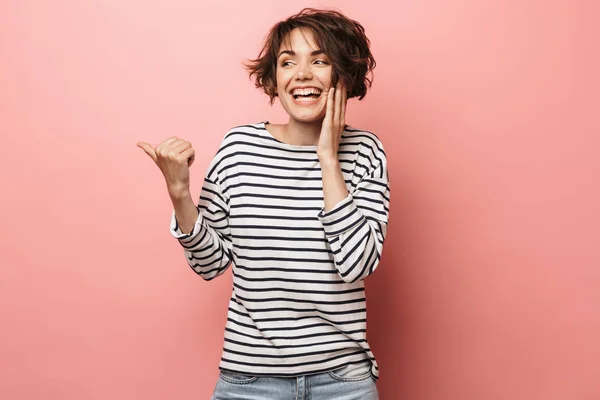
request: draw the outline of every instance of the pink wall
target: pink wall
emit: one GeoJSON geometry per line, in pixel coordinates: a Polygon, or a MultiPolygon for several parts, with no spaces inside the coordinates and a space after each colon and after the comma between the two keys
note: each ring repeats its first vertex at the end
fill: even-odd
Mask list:
{"type": "Polygon", "coordinates": [[[186,264],[179,245],[168,234],[171,206],[159,171],[136,144],[140,139],[155,143],[175,134],[193,141],[198,157],[192,171],[194,197],[198,194],[204,170],[225,131],[237,123],[284,120],[278,105],[270,110],[266,98],[253,88],[241,66],[244,57],[255,57],[265,33],[274,22],[308,5],[333,5],[365,24],[378,63],[374,88],[362,103],[350,102],[348,123],[375,131],[386,144],[392,180],[392,220],[382,267],[368,282],[369,338],[381,365],[381,399],[443,400],[600,400],[600,171],[599,106],[598,7],[594,1],[459,0],[302,2],[298,1],[136,1],[98,0],[54,2],[23,0],[0,2],[0,113],[2,194],[0,252],[0,399],[208,399],[216,380],[231,274],[208,283],[195,276],[186,264]]]}

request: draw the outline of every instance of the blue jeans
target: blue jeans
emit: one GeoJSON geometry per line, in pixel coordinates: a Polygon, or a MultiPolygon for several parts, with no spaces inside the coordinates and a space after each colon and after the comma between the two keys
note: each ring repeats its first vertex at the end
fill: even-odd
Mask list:
{"type": "Polygon", "coordinates": [[[375,380],[371,377],[370,368],[371,364],[368,360],[358,366],[347,366],[323,373],[293,377],[253,376],[225,371],[221,371],[211,400],[378,400],[378,393],[375,380]]]}

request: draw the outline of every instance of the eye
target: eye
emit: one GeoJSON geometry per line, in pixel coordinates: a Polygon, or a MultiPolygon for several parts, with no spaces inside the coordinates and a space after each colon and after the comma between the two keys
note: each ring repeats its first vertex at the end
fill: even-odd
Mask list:
{"type": "Polygon", "coordinates": [[[291,65],[292,62],[288,60],[288,61],[281,62],[283,63],[281,65],[284,67],[291,65]]]}
{"type": "Polygon", "coordinates": [[[328,65],[327,61],[323,60],[316,60],[315,63],[322,65],[328,65]]]}

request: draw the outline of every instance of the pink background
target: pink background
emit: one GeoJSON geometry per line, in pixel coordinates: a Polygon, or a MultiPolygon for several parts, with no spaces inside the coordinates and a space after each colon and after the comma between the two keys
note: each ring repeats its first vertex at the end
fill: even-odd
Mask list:
{"type": "Polygon", "coordinates": [[[0,177],[2,182],[0,255],[0,399],[208,399],[216,382],[232,271],[212,282],[204,282],[187,266],[180,245],[168,234],[171,206],[160,171],[136,144],[140,139],[156,144],[173,134],[191,140],[198,154],[192,170],[192,192],[196,199],[206,167],[226,130],[235,125],[265,120],[286,121],[278,103],[270,109],[266,97],[256,90],[241,67],[244,58],[256,55],[271,24],[309,5],[335,6],[365,26],[377,61],[374,86],[363,102],[350,101],[347,122],[377,133],[387,147],[392,183],[391,223],[381,269],[367,281],[370,342],[381,365],[380,398],[422,400],[600,400],[600,125],[596,114],[599,108],[598,2],[568,0],[458,0],[301,2],[297,1],[88,0],[38,1],[0,1],[0,177]]]}

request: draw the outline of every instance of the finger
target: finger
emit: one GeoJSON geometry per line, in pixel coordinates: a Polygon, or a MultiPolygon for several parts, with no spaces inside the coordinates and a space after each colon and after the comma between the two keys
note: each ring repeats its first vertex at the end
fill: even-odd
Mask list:
{"type": "Polygon", "coordinates": [[[181,160],[186,160],[188,167],[191,166],[195,159],[195,152],[193,148],[189,146],[189,148],[185,150],[180,154],[181,160]]]}
{"type": "Polygon", "coordinates": [[[334,104],[335,88],[331,87],[328,93],[327,101],[326,112],[325,120],[329,122],[333,121],[334,108],[334,104]]]}
{"type": "Polygon", "coordinates": [[[172,151],[176,157],[178,155],[187,149],[191,147],[192,147],[190,142],[188,141],[183,140],[179,143],[177,142],[173,144],[173,146],[170,151],[172,151]]]}
{"type": "Polygon", "coordinates": [[[334,113],[333,120],[334,124],[336,127],[339,125],[341,108],[341,103],[343,88],[341,84],[342,83],[339,83],[336,89],[335,100],[334,113]]]}
{"type": "Polygon", "coordinates": [[[169,147],[169,145],[178,140],[181,140],[174,136],[167,139],[160,143],[156,146],[156,152],[159,154],[161,154],[161,150],[167,147],[169,147]]]}
{"type": "Polygon", "coordinates": [[[346,87],[343,87],[342,94],[342,99],[340,117],[340,127],[344,128],[345,126],[345,115],[348,97],[347,99],[347,91],[346,87]]]}
{"type": "Polygon", "coordinates": [[[189,143],[182,139],[176,139],[167,143],[167,141],[164,142],[156,148],[156,152],[159,157],[162,158],[174,159],[181,151],[185,149],[186,143],[189,143]]]}
{"type": "Polygon", "coordinates": [[[162,142],[163,143],[167,144],[179,139],[178,137],[174,136],[172,137],[171,137],[167,139],[162,142]]]}
{"type": "Polygon", "coordinates": [[[138,141],[137,146],[141,148],[156,162],[157,160],[157,158],[155,150],[153,146],[148,143],[144,142],[139,142],[138,141]]]}

